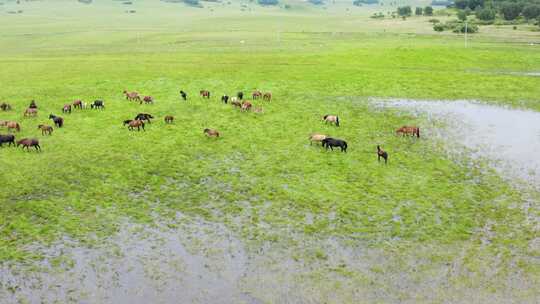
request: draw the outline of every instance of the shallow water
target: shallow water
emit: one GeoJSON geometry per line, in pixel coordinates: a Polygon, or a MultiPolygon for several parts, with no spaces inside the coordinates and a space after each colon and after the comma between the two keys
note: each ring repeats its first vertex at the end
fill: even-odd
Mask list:
{"type": "Polygon", "coordinates": [[[383,100],[375,101],[378,106],[402,109],[418,115],[426,115],[430,122],[444,120],[449,124],[444,130],[434,129],[426,130],[428,135],[438,135],[447,139],[449,144],[459,144],[468,149],[473,157],[484,157],[490,160],[490,164],[500,172],[503,177],[510,179],[519,178],[519,182],[528,184],[536,188],[540,188],[540,158],[538,154],[540,150],[540,112],[484,104],[471,101],[423,101],[399,99],[383,100]]]}

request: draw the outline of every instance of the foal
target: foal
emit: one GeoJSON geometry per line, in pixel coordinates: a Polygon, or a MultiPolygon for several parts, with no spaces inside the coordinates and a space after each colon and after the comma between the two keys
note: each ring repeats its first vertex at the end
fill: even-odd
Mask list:
{"type": "Polygon", "coordinates": [[[200,94],[201,97],[209,99],[210,97],[210,92],[207,90],[202,90],[201,89],[200,94]]]}
{"type": "Polygon", "coordinates": [[[164,119],[165,123],[173,123],[174,119],[174,117],[170,115],[166,115],[164,119]]]}
{"type": "Polygon", "coordinates": [[[400,132],[403,136],[407,135],[411,135],[414,137],[416,134],[417,138],[420,138],[420,131],[419,127],[413,126],[402,126],[402,127],[397,130],[396,129],[396,134],[400,134],[400,132]]]}
{"type": "Polygon", "coordinates": [[[64,113],[67,113],[71,114],[71,110],[72,110],[71,104],[65,104],[62,109],[63,114],[64,113]]]}
{"type": "Polygon", "coordinates": [[[377,152],[378,160],[380,163],[380,159],[383,158],[385,162],[386,165],[387,163],[388,157],[388,153],[385,151],[381,149],[379,145],[377,145],[377,152]]]}
{"type": "Polygon", "coordinates": [[[38,129],[41,129],[42,133],[42,135],[48,134],[48,136],[49,134],[50,136],[53,131],[53,127],[41,124],[39,126],[38,124],[38,129]]]}

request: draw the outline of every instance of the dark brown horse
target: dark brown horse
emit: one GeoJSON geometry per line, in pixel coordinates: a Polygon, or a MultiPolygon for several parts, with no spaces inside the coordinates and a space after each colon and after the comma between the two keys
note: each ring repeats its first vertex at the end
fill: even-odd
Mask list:
{"type": "Polygon", "coordinates": [[[11,105],[6,103],[2,103],[1,105],[0,103],[0,109],[3,111],[8,111],[12,109],[11,105]]]}
{"type": "Polygon", "coordinates": [[[252,97],[253,99],[257,99],[262,97],[262,92],[261,92],[257,90],[252,93],[252,97]]]}
{"type": "Polygon", "coordinates": [[[210,137],[214,137],[218,138],[220,135],[220,134],[217,130],[213,129],[209,129],[207,128],[208,129],[204,129],[203,133],[207,136],[210,137]]]}
{"type": "Polygon", "coordinates": [[[252,108],[252,104],[250,102],[244,101],[243,103],[242,101],[241,110],[244,111],[248,111],[252,108]]]}
{"type": "Polygon", "coordinates": [[[174,117],[170,115],[166,115],[164,119],[165,123],[173,123],[174,119],[174,117]]]}
{"type": "Polygon", "coordinates": [[[39,144],[39,140],[34,138],[30,139],[29,138],[25,138],[18,141],[17,142],[17,147],[21,145],[23,146],[23,151],[25,147],[26,148],[28,152],[30,147],[34,147],[36,150],[37,151],[41,151],[41,148],[39,144]]]}
{"type": "Polygon", "coordinates": [[[385,162],[386,165],[387,163],[388,157],[388,153],[385,151],[381,149],[379,145],[377,145],[377,152],[378,160],[380,163],[380,159],[383,158],[385,162]]]}
{"type": "Polygon", "coordinates": [[[65,104],[62,109],[63,114],[64,113],[67,113],[71,114],[71,110],[72,110],[71,104],[65,104]]]}
{"type": "Polygon", "coordinates": [[[52,135],[53,129],[53,127],[47,125],[43,125],[41,124],[39,125],[38,126],[38,130],[39,128],[42,132],[42,135],[49,134],[47,135],[52,135]]]}
{"type": "Polygon", "coordinates": [[[4,135],[0,134],[0,147],[1,147],[3,143],[8,143],[8,146],[12,146],[11,145],[15,146],[15,136],[11,134],[8,134],[4,135]]]}
{"type": "Polygon", "coordinates": [[[52,114],[50,114],[49,117],[49,119],[52,119],[55,125],[59,128],[63,127],[63,123],[64,121],[62,117],[56,116],[52,114]]]}
{"type": "MultiPolygon", "coordinates": [[[[153,100],[154,101],[152,96],[145,96],[144,95],[143,100],[145,104],[151,104],[149,103],[153,104],[153,100]]],[[[141,103],[142,105],[142,102],[141,103]]]]}
{"type": "Polygon", "coordinates": [[[207,90],[202,90],[201,89],[200,94],[201,97],[209,99],[210,97],[210,92],[207,90]]]}
{"type": "Polygon", "coordinates": [[[26,117],[32,116],[33,117],[37,116],[38,111],[37,110],[36,108],[27,108],[24,113],[23,116],[26,117]]]}
{"type": "Polygon", "coordinates": [[[82,109],[83,107],[83,101],[81,100],[75,100],[74,102],[73,100],[73,104],[72,102],[74,108],[77,108],[82,109]]]}
{"type": "Polygon", "coordinates": [[[419,139],[420,137],[420,131],[419,127],[413,126],[402,126],[402,127],[396,130],[396,134],[401,134],[404,136],[408,135],[412,135],[414,138],[415,134],[419,139]]]}
{"type": "Polygon", "coordinates": [[[16,129],[17,132],[20,132],[20,128],[21,130],[19,123],[12,121],[8,121],[7,123],[6,121],[6,126],[9,132],[10,131],[13,129],[16,129]]]}
{"type": "Polygon", "coordinates": [[[263,99],[263,100],[270,101],[272,98],[272,93],[270,92],[266,92],[265,94],[264,92],[263,99]]]}
{"type": "Polygon", "coordinates": [[[124,89],[123,93],[126,97],[126,100],[135,101],[140,101],[140,97],[138,93],[136,92],[129,92],[125,90],[124,89]]]}
{"type": "Polygon", "coordinates": [[[127,123],[128,125],[128,129],[131,131],[135,130],[133,129],[136,128],[139,132],[142,127],[143,132],[144,130],[145,132],[145,123],[141,120],[132,120],[127,123]]]}

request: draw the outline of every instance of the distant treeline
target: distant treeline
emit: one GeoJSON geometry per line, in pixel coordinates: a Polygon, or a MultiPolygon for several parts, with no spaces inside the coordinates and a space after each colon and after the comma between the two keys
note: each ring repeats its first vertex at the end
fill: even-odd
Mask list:
{"type": "Polygon", "coordinates": [[[522,17],[527,20],[540,18],[540,0],[519,0],[515,1],[503,0],[455,0],[453,6],[458,9],[463,11],[467,15],[474,13],[478,19],[485,21],[490,21],[495,19],[499,15],[505,20],[510,21],[522,17]]]}

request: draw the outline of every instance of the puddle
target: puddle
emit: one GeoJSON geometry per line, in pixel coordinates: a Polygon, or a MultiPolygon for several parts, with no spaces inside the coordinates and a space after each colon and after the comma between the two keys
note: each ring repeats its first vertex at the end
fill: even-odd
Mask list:
{"type": "Polygon", "coordinates": [[[474,158],[480,157],[489,159],[491,164],[505,178],[511,180],[518,178],[520,183],[525,183],[540,190],[540,159],[537,155],[537,151],[540,151],[540,113],[534,111],[514,109],[505,107],[484,104],[468,101],[421,101],[397,99],[390,100],[373,100],[378,106],[403,109],[420,116],[426,116],[429,124],[433,126],[436,121],[444,120],[449,126],[441,129],[433,128],[426,130],[427,134],[435,135],[447,139],[447,145],[457,144],[466,147],[474,158]]]}

